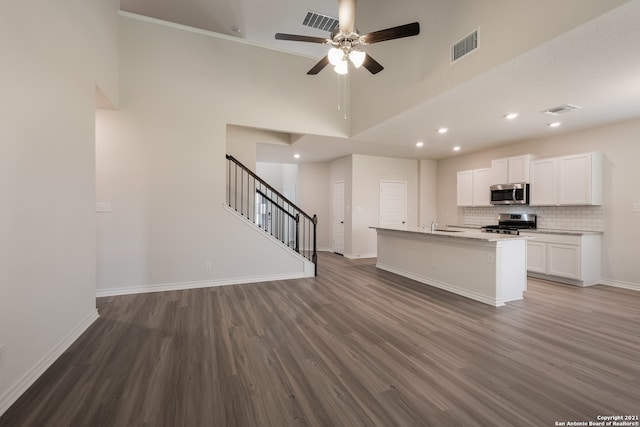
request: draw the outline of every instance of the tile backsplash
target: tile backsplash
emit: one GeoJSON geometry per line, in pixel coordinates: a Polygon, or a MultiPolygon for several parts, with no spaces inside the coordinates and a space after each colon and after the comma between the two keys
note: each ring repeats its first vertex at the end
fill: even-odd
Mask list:
{"type": "Polygon", "coordinates": [[[537,227],[541,229],[575,230],[592,231],[604,231],[604,208],[600,206],[551,206],[547,207],[531,206],[504,206],[500,207],[464,207],[464,223],[468,225],[488,225],[497,224],[496,216],[500,213],[535,213],[537,216],[537,227]]]}

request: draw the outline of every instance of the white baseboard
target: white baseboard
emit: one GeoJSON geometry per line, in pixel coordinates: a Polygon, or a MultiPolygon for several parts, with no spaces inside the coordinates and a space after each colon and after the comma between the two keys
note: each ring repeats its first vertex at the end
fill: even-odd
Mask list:
{"type": "MultiPolygon", "coordinates": [[[[200,281],[176,283],[145,285],[138,286],[114,288],[98,290],[95,297],[102,297],[124,295],[146,293],[171,291],[193,289],[222,286],[235,285],[253,283],[304,278],[313,277],[313,268],[311,268],[305,273],[296,273],[268,276],[241,277],[237,278],[208,281],[200,281]]],[[[308,263],[312,266],[314,264],[308,263]]]]}
{"type": "Polygon", "coordinates": [[[319,252],[333,252],[333,249],[328,247],[318,247],[317,250],[319,252]]]}
{"type": "Polygon", "coordinates": [[[600,281],[601,284],[610,286],[615,287],[633,290],[638,291],[640,291],[640,284],[633,283],[620,281],[609,279],[602,278],[600,281]]]}
{"type": "Polygon", "coordinates": [[[60,357],[79,337],[93,322],[99,318],[97,310],[93,310],[86,318],[71,331],[41,359],[30,369],[12,386],[0,397],[0,416],[9,409],[28,388],[60,357]]]}
{"type": "Polygon", "coordinates": [[[464,289],[457,287],[453,285],[428,278],[393,267],[383,264],[377,263],[376,267],[389,272],[394,273],[425,284],[459,295],[487,304],[496,307],[504,306],[507,301],[500,299],[493,298],[464,289]]]}
{"type": "Polygon", "coordinates": [[[344,254],[345,258],[352,259],[358,259],[375,258],[377,257],[377,253],[371,253],[367,254],[344,254]]]}

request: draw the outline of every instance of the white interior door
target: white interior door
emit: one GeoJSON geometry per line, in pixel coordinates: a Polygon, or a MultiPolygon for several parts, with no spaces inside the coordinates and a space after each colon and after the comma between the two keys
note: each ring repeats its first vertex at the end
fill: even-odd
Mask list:
{"type": "Polygon", "coordinates": [[[386,181],[382,180],[380,183],[380,226],[399,228],[407,228],[407,181],[386,181]]]}
{"type": "Polygon", "coordinates": [[[344,181],[339,181],[333,183],[333,221],[332,225],[333,243],[333,251],[338,254],[344,254],[344,228],[345,206],[344,200],[345,196],[345,185],[344,181]]]}

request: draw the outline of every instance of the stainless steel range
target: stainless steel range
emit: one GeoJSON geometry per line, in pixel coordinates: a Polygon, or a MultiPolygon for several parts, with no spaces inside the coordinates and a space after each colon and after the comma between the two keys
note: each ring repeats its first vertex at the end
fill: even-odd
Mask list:
{"type": "Polygon", "coordinates": [[[498,225],[489,225],[481,227],[483,232],[487,232],[504,234],[519,235],[519,231],[525,229],[537,229],[537,218],[536,214],[499,214],[497,217],[498,225]]]}

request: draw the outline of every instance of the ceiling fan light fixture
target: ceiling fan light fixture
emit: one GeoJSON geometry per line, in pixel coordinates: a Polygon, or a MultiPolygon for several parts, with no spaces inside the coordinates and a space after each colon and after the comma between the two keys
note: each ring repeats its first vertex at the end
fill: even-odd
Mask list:
{"type": "Polygon", "coordinates": [[[348,73],[348,64],[346,60],[341,60],[336,66],[335,64],[334,70],[337,74],[344,75],[348,73]]]}
{"type": "Polygon", "coordinates": [[[335,66],[338,66],[340,62],[344,61],[344,53],[341,49],[334,47],[333,47],[329,50],[328,54],[328,58],[330,63],[335,66]]]}
{"type": "Polygon", "coordinates": [[[355,67],[355,68],[359,68],[364,62],[366,56],[365,52],[357,50],[351,50],[349,53],[349,59],[355,67]]]}

